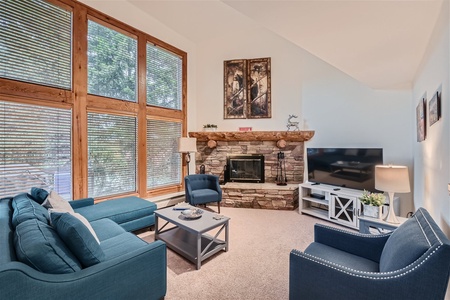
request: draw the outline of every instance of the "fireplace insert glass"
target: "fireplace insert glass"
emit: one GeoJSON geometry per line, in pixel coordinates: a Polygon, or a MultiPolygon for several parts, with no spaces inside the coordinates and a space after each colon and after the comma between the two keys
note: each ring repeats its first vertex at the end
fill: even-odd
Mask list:
{"type": "Polygon", "coordinates": [[[228,182],[243,182],[264,183],[265,174],[264,173],[264,155],[253,154],[251,155],[227,155],[227,164],[225,180],[228,182]]]}

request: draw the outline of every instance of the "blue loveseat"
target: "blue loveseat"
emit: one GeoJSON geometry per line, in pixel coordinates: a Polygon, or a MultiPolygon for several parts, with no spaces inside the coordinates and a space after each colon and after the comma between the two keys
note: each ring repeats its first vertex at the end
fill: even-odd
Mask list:
{"type": "Polygon", "coordinates": [[[425,209],[419,208],[413,216],[391,233],[380,235],[360,234],[316,224],[315,229],[315,240],[304,251],[292,250],[290,254],[289,289],[289,299],[316,300],[363,299],[416,300],[431,299],[435,300],[444,299],[449,279],[450,267],[450,242],[425,209]]]}
{"type": "Polygon", "coordinates": [[[148,243],[126,230],[137,227],[145,223],[133,224],[133,212],[129,210],[122,215],[113,209],[97,210],[103,206],[94,205],[91,199],[70,202],[75,211],[86,216],[100,243],[89,240],[82,234],[69,236],[71,240],[76,238],[75,247],[79,244],[96,245],[95,259],[87,262],[78,258],[78,249],[71,248],[59,228],[50,225],[50,218],[54,222],[59,222],[66,214],[55,214],[59,219],[50,217],[47,210],[28,194],[24,193],[14,197],[0,200],[0,294],[2,299],[162,299],[166,292],[166,245],[160,241],[148,243]],[[116,221],[121,222],[124,226],[117,225],[116,221]]]}

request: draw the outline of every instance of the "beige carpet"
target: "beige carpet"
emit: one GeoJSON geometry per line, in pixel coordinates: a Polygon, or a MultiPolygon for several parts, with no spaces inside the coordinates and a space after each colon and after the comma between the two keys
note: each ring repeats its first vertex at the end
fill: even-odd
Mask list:
{"type": "MultiPolygon", "coordinates": [[[[313,228],[315,223],[334,225],[326,221],[300,214],[296,211],[284,211],[232,208],[221,208],[221,213],[231,218],[230,223],[230,246],[228,252],[221,252],[203,262],[200,270],[196,270],[194,265],[177,254],[168,249],[168,268],[166,300],[180,299],[288,299],[289,253],[294,248],[304,250],[313,240],[313,228]]],[[[148,241],[154,241],[154,232],[146,232],[138,235],[148,241]]],[[[216,207],[211,206],[215,211],[216,207]]]]}

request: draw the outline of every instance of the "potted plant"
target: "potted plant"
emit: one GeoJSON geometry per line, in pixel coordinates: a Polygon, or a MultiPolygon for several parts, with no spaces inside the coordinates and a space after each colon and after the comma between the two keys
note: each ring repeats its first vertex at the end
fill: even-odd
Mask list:
{"type": "Polygon", "coordinates": [[[217,125],[213,124],[205,124],[207,125],[203,125],[204,132],[205,131],[216,131],[217,129],[217,125]]]}
{"type": "Polygon", "coordinates": [[[385,198],[384,194],[378,193],[372,193],[368,191],[364,190],[362,195],[359,199],[362,204],[363,204],[363,215],[375,218],[381,219],[382,215],[382,206],[383,204],[384,206],[386,197],[385,198]]]}

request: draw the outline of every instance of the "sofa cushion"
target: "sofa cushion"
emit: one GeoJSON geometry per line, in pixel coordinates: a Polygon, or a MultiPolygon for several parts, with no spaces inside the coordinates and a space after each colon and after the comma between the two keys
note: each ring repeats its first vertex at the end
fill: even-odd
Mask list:
{"type": "Polygon", "coordinates": [[[311,255],[315,256],[339,265],[347,267],[354,270],[369,272],[379,272],[379,264],[371,260],[328,246],[317,242],[313,242],[306,248],[304,252],[311,255]]]}
{"type": "Polygon", "coordinates": [[[51,221],[59,236],[78,259],[84,267],[89,267],[105,260],[105,256],[99,245],[99,242],[94,231],[87,220],[79,214],[73,215],[69,213],[65,213],[51,212],[51,221]]]}
{"type": "Polygon", "coordinates": [[[82,214],[87,220],[92,221],[104,218],[108,218],[120,225],[120,224],[145,217],[153,214],[157,207],[155,203],[133,196],[105,201],[99,203],[91,206],[75,209],[76,212],[82,214]]]}
{"type": "Polygon", "coordinates": [[[2,241],[0,244],[0,265],[3,265],[9,262],[17,260],[15,253],[13,239],[14,241],[14,231],[11,223],[11,219],[13,214],[13,210],[11,204],[13,198],[5,198],[0,200],[0,236],[2,237],[2,241]]]}
{"type": "Polygon", "coordinates": [[[42,204],[46,199],[49,194],[48,191],[45,190],[41,188],[33,187],[31,189],[31,195],[34,200],[39,204],[42,204]]]}
{"type": "Polygon", "coordinates": [[[16,253],[18,260],[32,267],[41,272],[53,274],[71,273],[81,270],[81,264],[60,238],[55,230],[50,226],[36,219],[32,219],[20,223],[16,228],[14,236],[14,244],[16,253]]]}
{"type": "Polygon", "coordinates": [[[427,249],[431,246],[424,233],[423,229],[416,216],[414,216],[406,221],[393,232],[386,242],[380,258],[380,272],[385,272],[394,271],[403,268],[412,263],[427,251],[427,249]]]}
{"type": "Polygon", "coordinates": [[[107,260],[109,260],[118,257],[127,253],[132,249],[137,249],[145,246],[149,244],[133,234],[128,232],[125,232],[121,234],[110,238],[104,241],[102,241],[100,245],[105,254],[107,260]]]}
{"type": "Polygon", "coordinates": [[[12,206],[14,210],[12,218],[12,224],[14,228],[19,224],[27,220],[34,219],[40,220],[40,221],[48,224],[48,214],[47,210],[32,199],[30,195],[26,193],[22,193],[14,197],[12,202],[12,206]]]}
{"type": "Polygon", "coordinates": [[[103,218],[105,219],[94,220],[96,221],[91,221],[90,223],[96,233],[98,238],[101,242],[105,240],[119,235],[126,232],[126,230],[113,221],[107,218],[103,218]]]}
{"type": "Polygon", "coordinates": [[[194,199],[194,203],[192,204],[201,204],[219,200],[219,194],[216,190],[208,189],[197,189],[199,190],[194,190],[192,191],[192,195],[194,199]]]}
{"type": "Polygon", "coordinates": [[[53,191],[52,190],[46,199],[42,204],[45,208],[50,209],[55,209],[62,210],[73,213],[74,211],[72,207],[69,203],[69,202],[62,198],[57,192],[53,191]]]}

